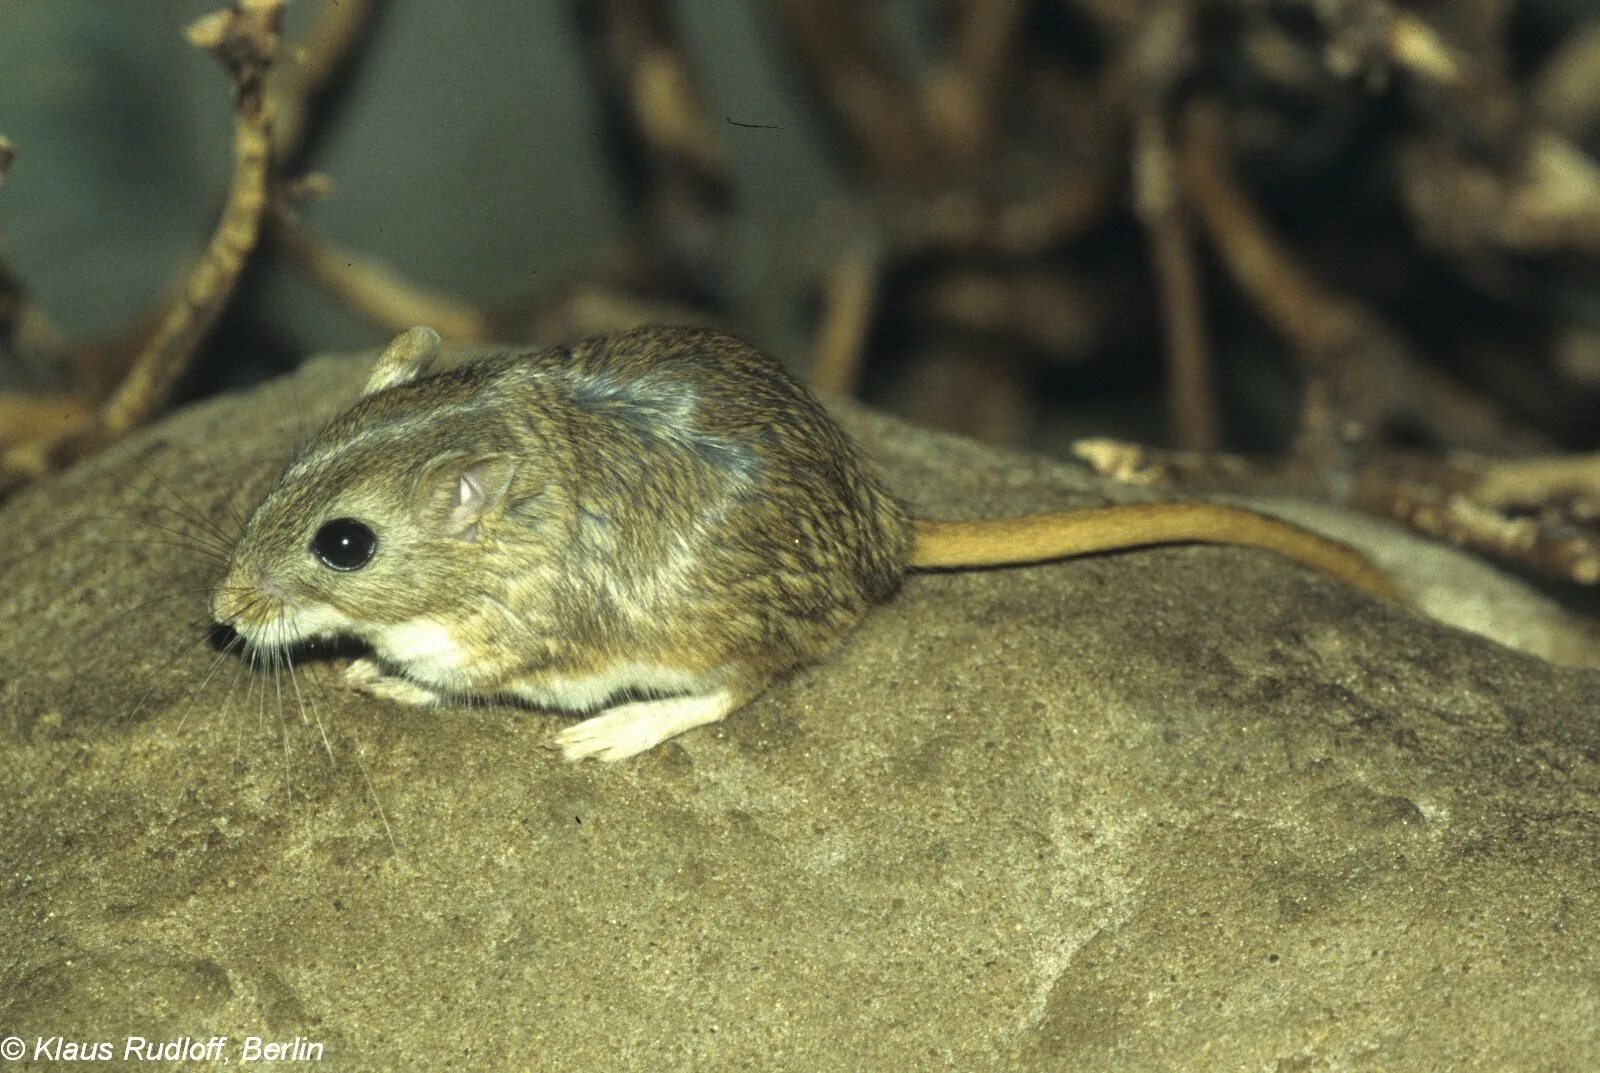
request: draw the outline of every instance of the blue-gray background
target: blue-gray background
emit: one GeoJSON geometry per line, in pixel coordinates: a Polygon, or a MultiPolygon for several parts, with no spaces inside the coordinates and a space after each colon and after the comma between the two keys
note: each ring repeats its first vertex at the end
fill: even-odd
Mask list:
{"type": "MultiPolygon", "coordinates": [[[[598,114],[566,5],[558,0],[477,0],[447,4],[401,0],[386,7],[349,97],[310,164],[335,179],[336,194],[307,213],[328,239],[386,262],[418,282],[489,307],[515,302],[583,273],[621,235],[625,205],[606,165],[598,114]]],[[[222,68],[186,43],[181,31],[192,19],[221,5],[214,0],[6,0],[0,3],[0,131],[16,145],[17,159],[0,193],[0,245],[37,300],[74,340],[124,331],[158,297],[209,232],[229,171],[230,93],[222,68]]],[[[813,267],[829,256],[815,247],[819,209],[841,183],[811,111],[789,87],[788,57],[767,6],[734,0],[697,0],[679,7],[680,25],[740,187],[731,296],[738,325],[793,362],[802,358],[810,319],[800,292],[813,267]],[[782,129],[744,129],[728,119],[782,129]]],[[[280,267],[263,280],[262,296],[292,350],[369,345],[382,336],[280,267]]],[[[292,40],[324,0],[291,3],[285,36],[292,40]]],[[[21,376],[14,367],[0,376],[14,385],[21,376]]]]}

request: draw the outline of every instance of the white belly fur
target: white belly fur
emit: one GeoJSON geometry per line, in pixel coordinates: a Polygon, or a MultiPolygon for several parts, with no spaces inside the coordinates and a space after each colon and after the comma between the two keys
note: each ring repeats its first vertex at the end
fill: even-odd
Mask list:
{"type": "MultiPolygon", "coordinates": [[[[506,691],[538,707],[581,712],[596,709],[610,699],[628,691],[664,695],[705,692],[716,685],[705,676],[655,664],[623,662],[596,674],[567,676],[551,674],[535,676],[512,685],[506,691]]],[[[419,619],[384,628],[372,643],[381,660],[402,670],[409,679],[445,690],[459,689],[465,686],[468,655],[447,628],[437,622],[419,619]]]]}
{"type": "Polygon", "coordinates": [[[666,695],[705,691],[709,684],[705,676],[658,665],[628,662],[618,664],[600,673],[583,676],[542,675],[511,687],[515,695],[537,706],[569,711],[587,711],[595,709],[620,693],[631,691],[666,695]]]}
{"type": "Polygon", "coordinates": [[[417,619],[385,628],[373,640],[373,647],[383,661],[401,669],[410,677],[422,682],[446,688],[453,687],[462,680],[461,670],[467,663],[467,654],[444,625],[425,619],[417,619]]]}

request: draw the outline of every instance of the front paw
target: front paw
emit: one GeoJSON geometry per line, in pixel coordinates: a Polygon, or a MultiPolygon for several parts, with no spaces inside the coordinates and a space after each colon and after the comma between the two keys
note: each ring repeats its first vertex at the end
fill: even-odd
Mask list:
{"type": "Polygon", "coordinates": [[[354,660],[342,673],[344,684],[359,691],[400,703],[418,706],[430,706],[439,704],[442,698],[439,694],[402,676],[388,674],[376,660],[368,658],[354,660]]]}

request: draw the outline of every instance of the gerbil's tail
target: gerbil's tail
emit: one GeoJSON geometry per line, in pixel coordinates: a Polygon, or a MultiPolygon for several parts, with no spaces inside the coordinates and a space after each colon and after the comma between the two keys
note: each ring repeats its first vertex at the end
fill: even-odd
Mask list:
{"type": "Polygon", "coordinates": [[[1152,545],[1202,543],[1244,546],[1271,551],[1396,603],[1408,602],[1399,588],[1360,551],[1285,521],[1242,508],[1204,502],[1123,505],[995,520],[943,522],[915,519],[914,542],[910,565],[914,570],[1017,565],[1152,545]]]}

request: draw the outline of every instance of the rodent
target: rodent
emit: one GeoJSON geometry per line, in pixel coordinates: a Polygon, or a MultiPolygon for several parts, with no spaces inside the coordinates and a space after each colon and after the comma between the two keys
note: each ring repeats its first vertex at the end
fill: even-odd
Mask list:
{"type": "Polygon", "coordinates": [[[795,667],[819,660],[876,604],[893,595],[907,570],[1017,564],[1160,543],[1207,542],[1267,548],[1393,600],[1397,589],[1358,552],[1288,523],[1241,509],[1204,503],[1120,506],[985,522],[914,521],[811,392],[770,357],[733,336],[705,329],[647,328],[555,349],[502,354],[429,374],[441,347],[432,330],[415,327],[388,344],[358,401],[314,436],[248,518],[210,603],[213,616],[259,653],[336,635],[356,638],[373,651],[347,668],[347,680],[368,691],[416,705],[491,696],[592,715],[555,736],[567,758],[625,759],[690,728],[720,720],[795,667]]]}

